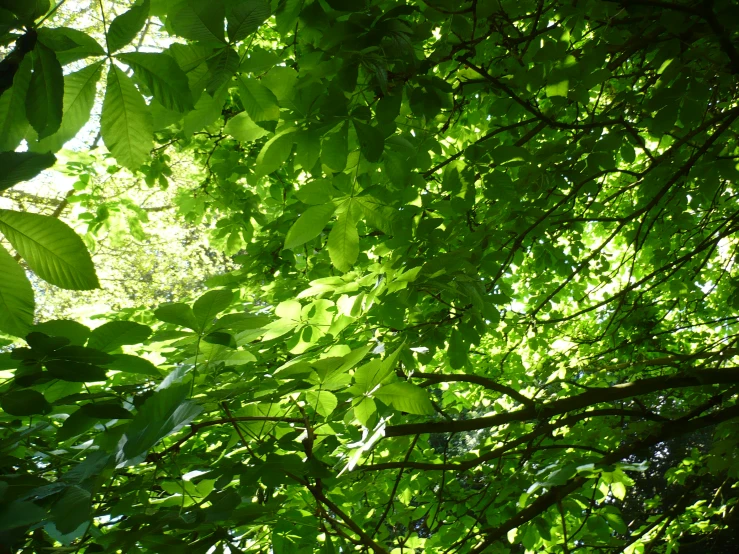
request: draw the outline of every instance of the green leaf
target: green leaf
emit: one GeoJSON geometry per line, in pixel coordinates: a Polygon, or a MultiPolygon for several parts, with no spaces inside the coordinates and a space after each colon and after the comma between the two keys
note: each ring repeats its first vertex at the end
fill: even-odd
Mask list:
{"type": "Polygon", "coordinates": [[[0,96],[0,151],[14,151],[25,136],[29,126],[26,116],[26,99],[31,79],[32,57],[26,55],[15,74],[12,87],[0,96]]]}
{"type": "Polygon", "coordinates": [[[131,67],[137,77],[146,84],[155,99],[166,108],[179,112],[184,112],[193,109],[193,101],[186,75],[173,58],[163,53],[132,52],[117,55],[116,58],[131,67]]]}
{"type": "Polygon", "coordinates": [[[38,152],[59,151],[69,140],[73,139],[88,120],[96,97],[96,86],[102,72],[104,62],[97,62],[76,72],[64,76],[64,91],[62,123],[58,131],[50,136],[29,145],[29,149],[38,152]]]}
{"type": "Polygon", "coordinates": [[[42,394],[34,390],[24,389],[26,390],[15,390],[4,394],[0,400],[0,405],[5,412],[11,415],[18,416],[26,416],[38,414],[46,414],[53,410],[51,406],[46,400],[42,394]]]}
{"type": "Polygon", "coordinates": [[[54,51],[60,64],[65,65],[88,57],[103,56],[106,54],[105,50],[98,44],[96,40],[86,33],[77,29],[65,27],[49,28],[45,27],[38,30],[38,40],[54,51]]]}
{"type": "Polygon", "coordinates": [[[338,11],[349,12],[358,12],[362,11],[366,9],[366,5],[364,0],[326,0],[328,5],[333,9],[338,11]]]}
{"type": "Polygon", "coordinates": [[[16,14],[22,21],[30,26],[34,20],[46,14],[49,10],[51,6],[50,0],[25,0],[21,1],[15,0],[3,0],[0,4],[0,6],[16,14]]]}
{"type": "Polygon", "coordinates": [[[468,357],[469,345],[464,340],[461,332],[455,327],[452,331],[449,341],[449,347],[447,352],[451,369],[459,369],[463,367],[466,362],[468,357]]]}
{"type": "Polygon", "coordinates": [[[192,309],[189,305],[181,303],[168,303],[160,305],[155,311],[154,314],[159,320],[188,328],[197,331],[199,326],[196,318],[192,309]]]}
{"type": "Polygon", "coordinates": [[[562,97],[567,97],[568,92],[569,88],[569,80],[563,80],[556,83],[546,85],[546,96],[549,97],[561,96],[562,97]]]}
{"type": "Polygon", "coordinates": [[[365,396],[354,408],[354,415],[359,422],[366,427],[370,420],[377,410],[376,405],[373,399],[365,396]]]}
{"type": "Polygon", "coordinates": [[[367,160],[374,163],[379,161],[382,156],[384,145],[384,141],[382,133],[376,128],[364,123],[354,120],[353,122],[360,145],[360,150],[367,160]]]}
{"type": "Polygon", "coordinates": [[[148,360],[140,357],[126,354],[116,354],[112,362],[104,364],[106,368],[127,373],[147,375],[157,377],[161,377],[161,373],[157,369],[155,365],[148,360]]]}
{"type": "Polygon", "coordinates": [[[430,415],[434,414],[434,408],[430,401],[426,390],[416,385],[406,382],[395,382],[382,387],[374,393],[374,396],[396,409],[407,413],[421,415],[430,415]]]}
{"type": "Polygon", "coordinates": [[[90,519],[91,515],[91,494],[86,489],[73,485],[66,488],[60,498],[56,501],[51,510],[51,516],[58,530],[62,533],[71,533],[82,524],[90,519]]]}
{"type": "Polygon", "coordinates": [[[25,527],[36,523],[42,520],[46,517],[46,510],[31,502],[25,501],[15,501],[6,505],[5,508],[0,510],[0,532],[19,527],[25,527]]]}
{"type": "Polygon", "coordinates": [[[319,414],[327,418],[336,408],[338,404],[338,400],[334,394],[325,390],[318,391],[306,391],[306,403],[319,414]]]}
{"type": "Polygon", "coordinates": [[[242,142],[251,142],[268,134],[268,131],[256,124],[249,116],[246,112],[241,112],[229,120],[224,129],[225,132],[238,140],[242,142]]]}
{"type": "Polygon", "coordinates": [[[321,147],[319,138],[317,134],[309,131],[299,131],[296,135],[295,139],[296,147],[295,162],[301,166],[305,172],[310,172],[316,164],[320,156],[320,151],[321,147]]]}
{"type": "Polygon", "coordinates": [[[359,389],[363,393],[368,393],[393,373],[397,359],[405,345],[405,341],[392,353],[384,359],[376,358],[365,364],[357,369],[354,374],[354,379],[359,389]]]}
{"type": "Polygon", "coordinates": [[[2,278],[0,282],[0,331],[12,335],[21,337],[26,335],[33,323],[34,309],[34,294],[25,272],[4,248],[0,245],[0,274],[2,278]]]}
{"type": "Polygon", "coordinates": [[[334,172],[342,172],[346,166],[348,155],[348,124],[344,123],[338,131],[332,133],[323,139],[321,149],[321,161],[334,172]]]}
{"type": "Polygon", "coordinates": [[[320,235],[335,211],[335,207],[333,203],[329,203],[321,206],[313,206],[307,209],[297,220],[290,229],[287,234],[284,247],[286,249],[292,249],[305,243],[320,235]]]}
{"type": "Polygon", "coordinates": [[[174,6],[174,10],[168,18],[168,23],[174,33],[187,39],[198,42],[225,42],[224,31],[225,9],[223,0],[210,0],[206,2],[199,0],[186,0],[174,6]]]}
{"type": "Polygon", "coordinates": [[[356,261],[359,253],[359,237],[355,223],[350,216],[348,210],[339,216],[330,233],[328,239],[328,248],[331,260],[334,266],[341,271],[345,272],[349,270],[356,261]]]}
{"type": "Polygon", "coordinates": [[[493,159],[497,165],[508,164],[512,162],[522,163],[531,159],[531,155],[525,148],[509,145],[503,145],[494,149],[492,153],[493,159]]]}
{"type": "Polygon", "coordinates": [[[107,378],[107,373],[105,369],[90,364],[65,360],[49,360],[44,362],[51,376],[58,379],[71,382],[92,382],[105,381],[107,378]]]}
{"type": "Polygon", "coordinates": [[[185,384],[171,386],[158,391],[151,395],[142,406],[126,430],[124,437],[121,442],[122,446],[119,456],[129,460],[136,458],[147,451],[163,438],[177,430],[188,423],[201,412],[202,408],[198,405],[186,399],[190,386],[185,384]]]}
{"type": "Polygon", "coordinates": [[[240,98],[245,110],[254,122],[271,121],[279,120],[280,112],[278,103],[274,93],[255,79],[240,77],[238,80],[240,98]]]}
{"type": "Polygon", "coordinates": [[[130,345],[142,343],[153,333],[150,327],[130,321],[111,321],[93,330],[88,341],[87,346],[104,352],[111,352],[123,345],[130,345]]]}
{"type": "Polygon", "coordinates": [[[42,171],[52,166],[56,163],[56,157],[50,153],[41,154],[32,152],[0,152],[0,167],[2,167],[2,172],[0,175],[0,191],[7,189],[18,183],[32,179],[42,171]]]}
{"type": "Polygon", "coordinates": [[[212,290],[204,294],[195,301],[192,310],[200,333],[212,325],[217,315],[229,307],[234,297],[232,290],[212,290]]]}
{"type": "Polygon", "coordinates": [[[300,187],[295,193],[299,200],[304,203],[310,205],[318,205],[328,203],[338,192],[327,179],[317,179],[310,182],[300,185],[300,187]]]}
{"type": "Polygon", "coordinates": [[[220,52],[216,55],[207,59],[206,64],[209,71],[206,83],[206,89],[208,93],[215,94],[222,85],[230,82],[232,77],[238,69],[240,60],[239,52],[230,47],[223,47],[220,52]]]}
{"type": "Polygon", "coordinates": [[[43,333],[49,336],[63,337],[69,340],[72,345],[81,346],[85,344],[91,332],[89,328],[75,321],[69,320],[50,320],[45,322],[39,323],[34,326],[33,331],[43,333]]]}
{"type": "Polygon", "coordinates": [[[265,143],[256,159],[256,166],[255,173],[258,175],[267,175],[279,169],[289,156],[292,151],[295,133],[295,128],[289,128],[280,132],[265,143]]]}
{"type": "Polygon", "coordinates": [[[89,290],[98,288],[99,284],[91,258],[81,239],[64,223],[53,217],[30,213],[24,213],[8,210],[0,209],[0,230],[32,270],[41,278],[54,285],[71,290],[89,290]]]}
{"type": "Polygon", "coordinates": [[[59,129],[62,120],[64,89],[64,81],[62,68],[53,51],[41,43],[37,43],[33,53],[33,72],[29,86],[26,101],[26,117],[41,139],[51,135],[59,129]]]}
{"type": "Polygon", "coordinates": [[[269,3],[264,0],[245,0],[231,7],[227,16],[227,31],[230,42],[236,42],[242,40],[257,30],[262,23],[270,16],[270,8],[269,3]]]}
{"type": "Polygon", "coordinates": [[[140,4],[135,6],[112,20],[106,35],[108,50],[111,54],[123,47],[131,43],[144,26],[149,14],[149,0],[145,0],[140,4]]]}
{"type": "Polygon", "coordinates": [[[153,122],[152,117],[141,94],[136,88],[130,78],[120,69],[112,64],[108,72],[106,93],[104,98],[101,117],[101,135],[107,147],[118,163],[134,172],[148,159],[153,143],[153,122]]]}
{"type": "Polygon", "coordinates": [[[25,272],[5,249],[0,245],[0,273],[3,277],[0,281],[0,331],[18,337],[24,337],[33,323],[33,313],[34,309],[33,292],[25,272]]]}

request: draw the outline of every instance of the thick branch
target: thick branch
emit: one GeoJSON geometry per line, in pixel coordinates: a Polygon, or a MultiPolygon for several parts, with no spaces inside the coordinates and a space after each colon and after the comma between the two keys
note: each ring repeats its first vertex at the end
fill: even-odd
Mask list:
{"type": "Polygon", "coordinates": [[[605,402],[611,402],[664,390],[718,384],[728,384],[739,383],[739,371],[735,368],[705,369],[690,375],[685,373],[640,380],[634,382],[615,385],[608,388],[595,388],[576,396],[556,400],[533,408],[529,407],[515,411],[475,419],[446,422],[430,422],[390,426],[385,429],[385,437],[401,436],[428,433],[438,433],[470,431],[494,427],[518,421],[543,420],[572,411],[586,408],[605,402]]]}
{"type": "MultiPolygon", "coordinates": [[[[739,404],[729,408],[689,422],[673,422],[666,424],[658,431],[642,440],[627,444],[601,459],[600,464],[609,465],[617,462],[644,449],[674,437],[690,433],[700,429],[739,417],[739,404]]],[[[527,507],[497,527],[484,530],[485,539],[469,552],[472,554],[479,554],[492,544],[504,538],[509,530],[519,527],[546,511],[550,507],[563,498],[578,489],[587,481],[587,477],[577,476],[564,485],[556,486],[540,496],[527,507]]]]}
{"type": "Polygon", "coordinates": [[[410,377],[425,378],[428,384],[433,384],[443,382],[467,382],[479,385],[489,389],[508,396],[514,399],[520,403],[533,408],[535,404],[535,402],[512,388],[498,383],[492,379],[476,375],[464,374],[438,374],[426,373],[415,371],[410,377]]]}

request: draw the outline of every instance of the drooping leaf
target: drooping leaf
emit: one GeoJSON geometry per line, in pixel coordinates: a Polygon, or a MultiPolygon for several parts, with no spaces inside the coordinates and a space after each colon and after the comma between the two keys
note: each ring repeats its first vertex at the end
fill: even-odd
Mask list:
{"type": "Polygon", "coordinates": [[[11,529],[32,525],[44,519],[46,515],[46,511],[41,506],[29,501],[19,501],[15,501],[7,504],[4,508],[0,509],[0,531],[5,531],[11,529]]]}
{"type": "Polygon", "coordinates": [[[116,354],[113,361],[104,364],[106,368],[127,373],[147,375],[156,377],[160,377],[161,373],[157,369],[155,365],[147,359],[127,354],[116,354]]]}
{"type": "Polygon", "coordinates": [[[145,83],[156,100],[168,109],[183,112],[193,109],[193,103],[188,81],[186,74],[182,71],[173,58],[163,53],[132,52],[117,55],[116,58],[128,65],[133,69],[135,75],[145,83]]]}
{"type": "Polygon", "coordinates": [[[108,73],[106,90],[101,117],[101,133],[104,142],[119,164],[133,171],[139,168],[148,159],[153,140],[153,122],[152,117],[141,94],[136,88],[130,78],[113,63],[108,73]]]}
{"type": "Polygon", "coordinates": [[[184,384],[170,386],[152,394],[141,407],[126,430],[120,454],[126,459],[133,459],[144,453],[162,439],[188,423],[199,414],[202,408],[193,402],[186,399],[190,385],[184,384]]]}
{"type": "Polygon", "coordinates": [[[12,87],[1,94],[0,99],[0,151],[14,151],[25,136],[29,126],[26,116],[26,101],[28,89],[31,80],[32,62],[31,56],[26,56],[15,73],[12,87]]]}
{"type": "Polygon", "coordinates": [[[108,50],[111,54],[131,43],[144,26],[149,15],[149,0],[144,0],[141,4],[135,5],[127,11],[118,16],[111,22],[106,34],[108,50]]]}
{"type": "Polygon", "coordinates": [[[321,161],[334,172],[338,172],[343,171],[347,164],[348,148],[348,124],[341,125],[338,131],[335,131],[323,139],[321,147],[321,161]]]}
{"type": "Polygon", "coordinates": [[[41,393],[34,390],[26,389],[21,390],[15,390],[5,393],[0,399],[0,405],[6,413],[16,416],[27,416],[37,414],[46,414],[50,412],[52,408],[41,393]]]}
{"type": "Polygon", "coordinates": [[[18,337],[24,337],[33,323],[34,302],[32,289],[25,272],[5,249],[0,245],[0,274],[4,276],[0,280],[0,331],[18,337]]]}
{"type": "Polygon", "coordinates": [[[242,40],[257,30],[260,25],[270,16],[270,8],[269,3],[265,0],[248,0],[237,3],[231,7],[227,14],[227,31],[230,42],[237,42],[242,40]]]}
{"type": "Polygon", "coordinates": [[[0,214],[0,230],[15,249],[37,275],[53,285],[72,290],[89,290],[100,287],[90,255],[78,235],[64,223],[53,217],[30,213],[24,213],[1,209],[0,214]]]}
{"type": "Polygon", "coordinates": [[[26,117],[41,139],[51,135],[59,129],[62,120],[64,89],[64,81],[62,68],[53,50],[38,42],[33,53],[33,73],[29,85],[26,100],[26,117]]]}
{"type": "Polygon", "coordinates": [[[52,166],[56,163],[56,157],[50,153],[43,154],[31,152],[0,152],[0,166],[2,169],[2,174],[0,174],[0,191],[7,189],[18,183],[32,179],[42,171],[52,166]]]}
{"type": "Polygon", "coordinates": [[[322,232],[336,209],[332,202],[324,205],[314,206],[307,209],[296,221],[287,233],[284,248],[288,249],[292,249],[303,244],[316,237],[322,232]]]}
{"type": "Polygon", "coordinates": [[[123,345],[130,345],[142,343],[151,335],[152,331],[150,327],[130,321],[111,321],[93,330],[91,333],[87,346],[104,352],[111,352],[123,345]]]}
{"type": "Polygon", "coordinates": [[[51,376],[57,379],[72,382],[92,382],[105,381],[107,377],[107,373],[105,369],[87,363],[64,360],[47,360],[45,364],[51,376]]]}
{"type": "Polygon", "coordinates": [[[369,162],[378,162],[382,155],[384,147],[384,140],[382,134],[377,128],[355,120],[353,122],[360,145],[360,150],[369,162]]]}
{"type": "Polygon", "coordinates": [[[103,62],[97,62],[76,72],[64,76],[64,91],[62,123],[58,131],[47,137],[29,145],[29,149],[38,152],[55,152],[61,149],[67,141],[73,139],[88,120],[95,100],[96,92],[96,86],[102,72],[103,62]]]}
{"type": "Polygon", "coordinates": [[[356,261],[359,254],[359,237],[355,223],[348,212],[340,214],[328,237],[328,247],[331,260],[334,266],[341,271],[345,272],[349,270],[356,261]]]}
{"type": "Polygon", "coordinates": [[[76,485],[73,485],[66,488],[60,497],[54,504],[51,510],[51,515],[57,529],[63,533],[70,533],[83,523],[89,520],[91,516],[91,496],[90,492],[76,485]]]}
{"type": "Polygon", "coordinates": [[[395,382],[383,386],[374,393],[374,396],[398,410],[413,414],[422,415],[432,415],[435,411],[430,401],[426,390],[416,385],[406,382],[395,382]]]}

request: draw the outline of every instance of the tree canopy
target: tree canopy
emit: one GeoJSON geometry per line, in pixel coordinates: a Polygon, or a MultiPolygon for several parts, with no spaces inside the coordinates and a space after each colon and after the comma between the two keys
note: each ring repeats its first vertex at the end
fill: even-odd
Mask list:
{"type": "MultiPolygon", "coordinates": [[[[0,202],[44,171],[63,171],[75,182],[53,211],[33,202],[0,205],[0,330],[4,335],[0,364],[0,552],[375,553],[600,553],[734,552],[739,538],[739,386],[739,203],[739,9],[733,0],[59,0],[0,0],[0,202]],[[111,235],[110,264],[123,243],[142,261],[175,252],[165,283],[108,289],[90,253],[100,250],[102,228],[111,235]],[[99,289],[124,297],[125,305],[85,321],[47,318],[50,286],[75,291],[99,289]],[[169,215],[149,225],[148,195],[157,195],[169,215]],[[189,227],[190,239],[171,230],[179,224],[189,227]]],[[[161,267],[141,261],[149,278],[161,267]]]]}

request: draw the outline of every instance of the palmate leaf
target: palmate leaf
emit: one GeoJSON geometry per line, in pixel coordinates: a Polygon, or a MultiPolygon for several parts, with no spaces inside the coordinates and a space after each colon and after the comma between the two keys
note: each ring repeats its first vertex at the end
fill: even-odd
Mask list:
{"type": "Polygon", "coordinates": [[[179,112],[184,112],[193,109],[193,102],[186,74],[179,67],[174,59],[166,54],[158,53],[132,52],[118,55],[115,57],[133,69],[135,75],[145,83],[156,100],[162,104],[165,108],[179,112]]]}
{"type": "Polygon", "coordinates": [[[88,120],[95,100],[96,86],[102,72],[103,62],[97,62],[78,71],[64,76],[64,94],[62,124],[57,132],[37,142],[29,144],[29,149],[38,152],[55,152],[61,149],[66,142],[74,138],[88,120]]]}
{"type": "Polygon", "coordinates": [[[120,69],[112,64],[108,72],[107,85],[101,116],[101,132],[104,142],[119,164],[133,171],[142,165],[148,157],[153,143],[153,122],[152,117],[141,94],[136,88],[130,78],[120,69]]]}
{"type": "Polygon", "coordinates": [[[113,19],[106,34],[106,39],[109,53],[113,53],[131,42],[141,30],[144,26],[149,14],[149,0],[145,0],[140,4],[135,6],[113,19]]]}
{"type": "Polygon", "coordinates": [[[4,248],[0,246],[0,288],[0,331],[15,336],[25,336],[33,323],[34,307],[34,293],[24,271],[4,248]]]}
{"type": "Polygon", "coordinates": [[[25,213],[0,209],[0,230],[18,253],[39,277],[54,285],[71,290],[89,290],[100,287],[91,258],[80,237],[64,223],[53,217],[30,213],[25,213]]]}

